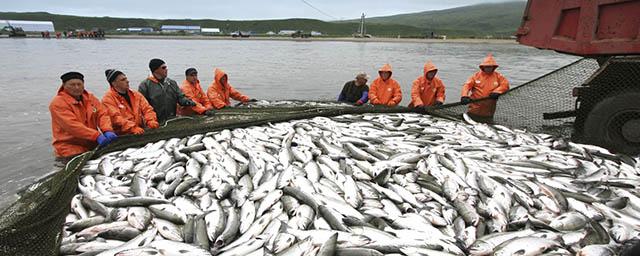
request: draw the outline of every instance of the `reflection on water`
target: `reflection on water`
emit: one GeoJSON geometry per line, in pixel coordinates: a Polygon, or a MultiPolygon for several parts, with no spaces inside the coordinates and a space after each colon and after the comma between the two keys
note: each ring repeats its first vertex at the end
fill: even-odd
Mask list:
{"type": "Polygon", "coordinates": [[[485,55],[491,51],[500,65],[499,70],[515,85],[521,84],[573,61],[574,57],[512,44],[418,43],[308,42],[281,41],[135,40],[54,40],[32,39],[1,39],[0,44],[4,56],[0,59],[1,74],[0,115],[0,160],[3,164],[0,168],[0,198],[51,170],[52,159],[50,117],[48,111],[48,104],[60,85],[59,75],[72,69],[81,72],[85,75],[86,88],[100,98],[108,87],[104,74],[105,69],[116,68],[126,72],[133,88],[149,74],[148,61],[152,58],[163,58],[169,66],[169,76],[180,83],[184,78],[184,70],[190,66],[199,69],[199,78],[205,90],[211,82],[214,68],[219,66],[229,74],[230,83],[244,93],[259,99],[276,99],[329,100],[335,98],[344,83],[360,71],[368,72],[374,80],[378,68],[385,63],[390,63],[394,69],[393,77],[401,84],[403,92],[402,106],[409,103],[411,82],[422,73],[422,66],[426,60],[432,60],[439,69],[439,74],[447,88],[447,102],[459,101],[461,84],[474,72],[485,55]]]}

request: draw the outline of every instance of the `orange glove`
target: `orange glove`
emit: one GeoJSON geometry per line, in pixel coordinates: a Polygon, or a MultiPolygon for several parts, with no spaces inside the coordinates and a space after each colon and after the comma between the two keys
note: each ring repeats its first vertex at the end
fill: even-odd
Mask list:
{"type": "Polygon", "coordinates": [[[390,100],[387,104],[387,106],[391,107],[395,106],[395,102],[391,101],[390,100]]]}
{"type": "Polygon", "coordinates": [[[150,121],[152,122],[148,122],[147,126],[149,127],[147,128],[154,129],[159,128],[159,123],[155,121],[150,121]]]}
{"type": "Polygon", "coordinates": [[[144,133],[144,129],[143,129],[139,127],[134,127],[133,129],[132,127],[132,131],[131,129],[132,134],[136,135],[140,135],[144,133]]]}

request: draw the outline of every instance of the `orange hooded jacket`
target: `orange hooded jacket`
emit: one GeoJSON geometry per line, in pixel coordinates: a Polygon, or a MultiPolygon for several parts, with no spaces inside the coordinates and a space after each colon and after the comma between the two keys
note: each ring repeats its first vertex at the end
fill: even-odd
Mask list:
{"type": "Polygon", "coordinates": [[[149,128],[156,128],[159,126],[155,111],[142,94],[136,91],[128,90],[128,94],[131,102],[131,105],[127,102],[125,98],[118,93],[112,86],[103,97],[102,102],[107,109],[115,131],[118,135],[127,134],[133,134],[133,129],[137,127],[141,128],[145,126],[149,128]]]}
{"type": "Polygon", "coordinates": [[[193,107],[187,106],[185,107],[177,105],[177,111],[178,115],[187,115],[202,114],[206,111],[212,109],[213,107],[207,96],[201,87],[199,79],[198,81],[197,79],[195,85],[187,80],[184,80],[180,88],[185,95],[197,104],[193,107]]]}
{"type": "Polygon", "coordinates": [[[444,103],[445,97],[445,87],[441,79],[437,75],[430,80],[426,78],[426,74],[431,71],[437,70],[436,66],[429,61],[429,62],[424,65],[423,71],[423,75],[414,80],[412,87],[411,94],[412,100],[408,107],[425,106],[430,106],[434,105],[436,101],[444,103]]]}
{"type": "MultiPolygon", "coordinates": [[[[396,106],[401,102],[402,98],[402,94],[400,86],[397,81],[391,78],[391,77],[385,81],[380,77],[376,78],[370,86],[369,93],[370,104],[379,105],[396,106]]],[[[392,72],[392,68],[389,64],[385,64],[378,72],[392,72]]]]}
{"type": "Polygon", "coordinates": [[[82,95],[82,100],[80,101],[63,91],[63,87],[60,88],[48,107],[52,118],[52,144],[54,148],[54,153],[56,157],[68,157],[80,154],[88,151],[94,148],[98,145],[96,141],[100,134],[98,128],[103,132],[113,131],[110,118],[106,109],[95,96],[85,90],[82,95]]]}
{"type": "MultiPolygon", "coordinates": [[[[502,94],[509,90],[510,86],[508,80],[501,74],[495,71],[490,74],[488,74],[482,71],[478,71],[467,80],[463,86],[461,94],[462,97],[469,97],[472,99],[479,99],[488,97],[492,93],[497,93],[502,94]]],[[[490,117],[494,115],[496,108],[496,100],[490,99],[489,99],[478,102],[469,104],[468,112],[477,116],[490,117]]],[[[493,66],[498,67],[497,63],[490,53],[479,66],[481,68],[485,66],[493,66]]]]}
{"type": "Polygon", "coordinates": [[[234,99],[238,101],[245,102],[249,101],[251,99],[249,97],[242,94],[234,89],[227,81],[225,85],[221,84],[220,79],[225,76],[228,76],[223,71],[219,69],[214,69],[214,80],[210,86],[207,91],[207,95],[210,101],[214,108],[219,109],[230,105],[230,98],[234,99]]]}

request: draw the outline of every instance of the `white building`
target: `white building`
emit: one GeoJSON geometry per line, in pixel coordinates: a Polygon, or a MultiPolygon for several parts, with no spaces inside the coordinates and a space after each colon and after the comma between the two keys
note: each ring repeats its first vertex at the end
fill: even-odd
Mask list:
{"type": "Polygon", "coordinates": [[[6,26],[11,26],[15,28],[22,28],[26,32],[46,32],[44,31],[52,32],[56,32],[52,21],[36,21],[14,20],[0,20],[0,29],[6,26]]]}
{"type": "Polygon", "coordinates": [[[297,32],[297,30],[281,30],[277,33],[279,34],[277,35],[290,36],[297,32]]]}
{"type": "Polygon", "coordinates": [[[201,33],[214,34],[220,34],[221,32],[222,31],[218,28],[201,28],[201,33]]]}
{"type": "Polygon", "coordinates": [[[161,27],[161,31],[166,32],[182,32],[195,33],[199,33],[202,27],[198,26],[178,25],[162,25],[161,27]]]}

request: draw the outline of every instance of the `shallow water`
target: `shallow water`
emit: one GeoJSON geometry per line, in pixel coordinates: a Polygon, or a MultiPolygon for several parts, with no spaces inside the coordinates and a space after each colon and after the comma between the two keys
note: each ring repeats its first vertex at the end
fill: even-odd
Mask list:
{"type": "Polygon", "coordinates": [[[118,39],[110,40],[0,39],[0,49],[4,50],[0,63],[0,87],[3,92],[0,96],[0,163],[0,205],[12,200],[11,195],[19,188],[29,184],[52,169],[51,127],[48,105],[60,85],[59,75],[73,69],[85,74],[85,88],[101,99],[108,86],[105,80],[104,69],[117,68],[126,73],[134,90],[137,84],[149,75],[148,61],[155,57],[164,59],[169,67],[169,76],[180,83],[184,78],[184,70],[190,66],[199,69],[199,78],[205,90],[212,81],[212,69],[219,66],[229,74],[230,83],[237,89],[253,98],[264,99],[275,99],[330,100],[336,97],[343,84],[360,71],[365,71],[375,78],[377,69],[384,63],[390,63],[394,69],[393,77],[401,84],[403,92],[402,106],[409,103],[411,82],[422,73],[422,66],[426,60],[431,59],[439,69],[438,75],[442,78],[447,88],[447,102],[459,101],[460,89],[467,77],[477,70],[477,66],[488,52],[492,52],[501,66],[498,71],[504,74],[514,87],[577,60],[575,57],[513,44],[429,43],[320,42],[272,41],[166,40],[154,40],[118,39]]]}

